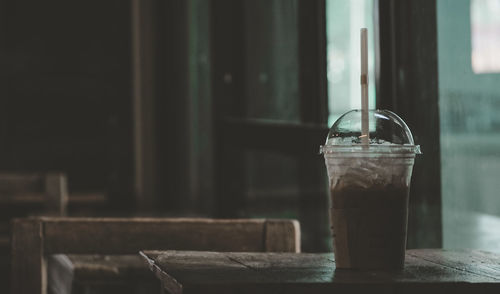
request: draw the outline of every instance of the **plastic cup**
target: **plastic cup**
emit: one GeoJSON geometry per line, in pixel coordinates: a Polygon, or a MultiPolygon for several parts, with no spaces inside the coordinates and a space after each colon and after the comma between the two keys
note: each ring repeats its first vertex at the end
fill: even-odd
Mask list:
{"type": "Polygon", "coordinates": [[[336,267],[342,269],[400,269],[404,267],[407,232],[408,210],[410,183],[415,154],[420,153],[419,146],[414,145],[413,138],[406,124],[395,114],[386,110],[370,111],[370,145],[361,144],[360,111],[355,110],[345,114],[332,126],[326,144],[320,148],[324,156],[329,178],[331,202],[330,217],[333,236],[336,267]]]}

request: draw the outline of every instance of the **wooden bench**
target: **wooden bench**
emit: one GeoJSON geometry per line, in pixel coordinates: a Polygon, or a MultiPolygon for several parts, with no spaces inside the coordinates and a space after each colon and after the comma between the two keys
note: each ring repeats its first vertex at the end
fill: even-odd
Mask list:
{"type": "Polygon", "coordinates": [[[298,221],[290,220],[245,219],[222,220],[193,218],[59,218],[42,217],[34,218],[17,219],[13,221],[12,264],[12,278],[11,287],[12,293],[21,294],[47,293],[47,260],[50,255],[59,254],[88,254],[115,255],[134,254],[121,259],[115,256],[70,258],[75,281],[87,283],[97,282],[101,284],[112,283],[131,283],[139,276],[152,277],[137,253],[141,250],[197,250],[253,252],[300,252],[300,230],[298,221]]]}
{"type": "Polygon", "coordinates": [[[0,276],[0,288],[8,288],[10,253],[10,220],[15,217],[22,217],[36,215],[64,215],[66,212],[66,206],[68,199],[67,184],[66,177],[60,173],[13,173],[1,172],[0,175],[0,276]]]}
{"type": "Polygon", "coordinates": [[[24,214],[47,214],[60,216],[65,214],[68,200],[67,181],[65,176],[60,173],[50,173],[46,174],[40,173],[25,174],[19,173],[0,173],[0,207],[6,214],[2,216],[2,220],[6,220],[6,216],[16,216],[20,217],[24,214]]]}

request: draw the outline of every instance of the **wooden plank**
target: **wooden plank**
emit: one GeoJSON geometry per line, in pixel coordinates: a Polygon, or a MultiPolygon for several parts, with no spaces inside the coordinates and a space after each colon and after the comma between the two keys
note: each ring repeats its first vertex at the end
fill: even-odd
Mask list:
{"type": "MultiPolygon", "coordinates": [[[[160,282],[156,279],[142,259],[138,254],[132,255],[49,255],[47,259],[49,291],[56,293],[121,293],[125,289],[141,289],[140,293],[157,293],[158,288],[160,288],[160,282]]],[[[132,293],[127,290],[126,293],[132,293]]]]}
{"type": "MultiPolygon", "coordinates": [[[[252,269],[267,277],[269,283],[302,283],[300,282],[316,283],[331,282],[334,275],[335,269],[334,257],[332,253],[314,254],[310,253],[294,254],[273,253],[263,254],[248,254],[226,253],[226,256],[233,261],[252,269]]],[[[246,283],[251,281],[243,281],[246,283]]]]}
{"type": "Polygon", "coordinates": [[[403,293],[408,294],[434,293],[438,294],[443,293],[468,294],[478,290],[481,293],[498,293],[498,287],[493,284],[484,284],[480,285],[474,284],[443,284],[439,285],[415,283],[413,284],[406,284],[402,287],[385,283],[375,284],[369,286],[361,284],[336,284],[334,289],[328,284],[312,284],[307,283],[287,284],[263,284],[252,284],[238,285],[237,289],[224,284],[213,284],[196,286],[196,285],[185,287],[181,293],[190,294],[198,293],[211,294],[230,294],[234,293],[243,294],[252,294],[256,293],[269,294],[283,293],[290,294],[301,294],[305,293],[318,294],[330,294],[334,293],[345,294],[364,294],[368,293],[373,294],[403,293]]]}
{"type": "MultiPolygon", "coordinates": [[[[85,285],[122,284],[132,280],[140,280],[149,282],[151,285],[151,275],[147,267],[138,255],[69,255],[72,265],[72,274],[75,282],[85,285]]],[[[245,226],[249,223],[253,224],[257,223],[260,228],[258,234],[250,233],[249,237],[254,237],[259,234],[265,238],[262,242],[265,245],[258,248],[249,248],[246,244],[243,246],[238,242],[234,243],[234,236],[237,235],[237,226],[232,226],[233,221],[222,220],[229,227],[233,227],[229,235],[220,238],[221,242],[227,243],[227,248],[221,249],[234,251],[238,250],[278,251],[297,252],[300,248],[300,228],[298,222],[294,220],[266,220],[261,224],[261,220],[252,220],[248,222],[242,221],[238,221],[245,226]]],[[[213,246],[208,244],[203,245],[203,241],[199,239],[199,233],[192,231],[193,227],[188,228],[182,225],[182,223],[192,223],[193,219],[180,219],[181,223],[173,221],[175,225],[183,230],[184,234],[193,234],[196,240],[195,242],[201,246],[213,246]]],[[[173,238],[177,238],[167,231],[164,235],[173,238]]],[[[197,247],[206,250],[210,249],[215,250],[213,247],[197,247]]],[[[100,226],[100,221],[93,224],[100,226]]],[[[71,252],[72,250],[66,247],[66,251],[71,252]]],[[[70,219],[70,223],[74,224],[76,222],[70,219]]],[[[217,233],[212,234],[219,239],[217,233]]],[[[140,240],[144,240],[147,237],[141,237],[140,240]]],[[[136,246],[150,246],[146,244],[136,246]]],[[[133,238],[128,235],[127,238],[133,238]]],[[[186,247],[177,247],[183,249],[186,247]]],[[[190,244],[193,244],[191,239],[190,244]]],[[[134,230],[141,230],[137,228],[134,230]]]]}
{"type": "Polygon", "coordinates": [[[459,251],[453,250],[445,250],[439,251],[427,249],[428,250],[409,250],[407,254],[439,265],[452,268],[461,271],[471,273],[477,275],[490,277],[496,279],[500,282],[500,256],[490,253],[474,250],[463,250],[459,251]]]}
{"type": "Polygon", "coordinates": [[[166,290],[170,293],[183,293],[183,288],[191,286],[189,283],[183,283],[183,281],[187,281],[193,278],[201,284],[209,284],[213,281],[218,282],[211,279],[215,276],[223,276],[230,280],[240,280],[246,277],[255,277],[256,275],[261,279],[265,279],[265,276],[261,276],[256,272],[246,266],[235,261],[227,257],[221,252],[205,252],[175,251],[164,252],[158,251],[148,251],[140,254],[146,261],[156,277],[160,279],[166,290]],[[204,269],[203,271],[197,272],[191,272],[188,270],[193,268],[204,269]],[[208,272],[216,274],[204,275],[208,272]]]}
{"type": "Polygon", "coordinates": [[[46,294],[47,285],[46,262],[43,253],[43,239],[41,221],[34,219],[15,219],[13,223],[11,276],[11,293],[16,294],[37,294],[35,293],[46,294]]]}
{"type": "Polygon", "coordinates": [[[48,213],[52,213],[56,215],[63,216],[66,214],[66,209],[68,201],[68,193],[67,180],[64,174],[56,173],[50,173],[45,176],[45,187],[46,205],[48,213]]]}
{"type": "Polygon", "coordinates": [[[266,220],[265,225],[265,252],[293,252],[297,253],[300,252],[300,243],[301,241],[300,226],[299,222],[294,220],[290,221],[274,220],[266,220]]]}
{"type": "Polygon", "coordinates": [[[151,273],[141,257],[136,254],[134,255],[67,255],[72,264],[74,281],[77,283],[88,285],[111,284],[115,284],[122,283],[133,280],[154,281],[151,273]]]}
{"type": "Polygon", "coordinates": [[[33,192],[41,192],[43,188],[42,174],[31,174],[9,173],[0,173],[0,193],[5,194],[12,194],[10,193],[19,194],[33,192]]]}
{"type": "Polygon", "coordinates": [[[418,283],[455,282],[468,281],[477,277],[472,275],[434,264],[430,262],[411,256],[407,256],[406,264],[403,271],[386,271],[366,270],[362,271],[340,270],[336,270],[334,258],[333,254],[281,254],[277,253],[265,254],[252,254],[226,253],[231,259],[251,268],[262,271],[268,276],[274,276],[275,280],[281,283],[328,283],[359,284],[366,284],[370,285],[384,283],[406,283],[411,282],[418,283]]]}
{"type": "MultiPolygon", "coordinates": [[[[35,279],[33,288],[46,288],[46,271],[44,255],[65,253],[86,254],[134,254],[143,249],[176,249],[230,251],[244,251],[287,250],[295,252],[299,247],[300,230],[296,221],[290,220],[272,220],[267,227],[265,219],[248,219],[224,220],[185,218],[158,219],[154,218],[121,219],[117,218],[85,218],[39,217],[40,218],[20,219],[14,221],[14,239],[12,247],[16,252],[14,262],[20,266],[13,266],[15,289],[24,290],[20,277],[25,275],[30,279],[35,279]],[[276,238],[281,236],[287,241],[280,243],[276,238]],[[33,267],[25,271],[30,263],[33,267]]],[[[132,277],[146,277],[144,267],[138,265],[137,259],[133,257],[99,257],[72,258],[72,270],[76,280],[85,283],[123,282],[132,277]]]]}
{"type": "Polygon", "coordinates": [[[45,249],[48,254],[57,253],[92,254],[133,254],[142,249],[171,249],[204,250],[209,249],[217,251],[264,251],[264,220],[260,219],[246,220],[228,220],[174,218],[170,219],[140,218],[135,219],[103,218],[42,218],[44,224],[45,240],[45,249]]]}
{"type": "Polygon", "coordinates": [[[0,200],[0,204],[3,205],[27,205],[25,204],[31,205],[40,206],[46,203],[45,195],[42,193],[37,193],[29,192],[31,193],[15,194],[7,194],[1,195],[0,200]]]}
{"type": "MultiPolygon", "coordinates": [[[[472,260],[479,261],[479,255],[484,262],[497,263],[499,257],[475,252],[469,254],[475,258],[467,263],[467,271],[421,258],[431,252],[437,257],[443,258],[452,253],[439,250],[431,250],[420,253],[419,250],[408,251],[405,268],[401,271],[368,271],[336,270],[333,254],[254,253],[227,253],[175,251],[146,251],[142,253],[159,278],[166,285],[173,287],[174,293],[198,293],[199,289],[206,293],[252,293],[283,293],[321,293],[340,293],[344,292],[355,293],[373,292],[378,293],[417,293],[428,291],[432,293],[445,293],[442,291],[457,291],[463,293],[474,291],[493,293],[500,290],[500,274],[493,276],[491,271],[486,273],[472,260]]],[[[462,252],[453,252],[454,256],[458,257],[468,255],[462,252]]]]}
{"type": "Polygon", "coordinates": [[[141,251],[139,253],[146,262],[149,268],[160,281],[162,290],[161,293],[179,294],[183,292],[182,285],[172,276],[168,274],[162,269],[158,265],[156,261],[157,255],[155,252],[148,252],[147,255],[141,251]]]}
{"type": "Polygon", "coordinates": [[[17,205],[22,206],[29,205],[35,207],[45,205],[46,210],[57,215],[64,214],[67,201],[67,185],[65,175],[57,173],[50,173],[45,175],[39,174],[0,174],[0,205],[17,205]]]}
{"type": "Polygon", "coordinates": [[[79,193],[75,194],[71,193],[68,198],[67,213],[73,216],[85,217],[89,217],[103,215],[111,203],[107,193],[93,192],[89,192],[87,193],[79,193]]]}
{"type": "Polygon", "coordinates": [[[95,192],[93,193],[71,193],[68,198],[68,204],[77,207],[81,205],[86,206],[102,206],[108,203],[108,198],[106,194],[106,193],[99,192],[95,192]]]}

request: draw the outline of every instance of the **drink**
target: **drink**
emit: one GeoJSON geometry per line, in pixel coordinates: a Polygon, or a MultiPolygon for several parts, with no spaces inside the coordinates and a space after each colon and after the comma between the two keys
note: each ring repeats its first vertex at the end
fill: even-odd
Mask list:
{"type": "Polygon", "coordinates": [[[369,111],[369,122],[375,131],[370,133],[368,146],[362,139],[360,121],[361,111],[351,111],[340,117],[331,128],[326,143],[322,148],[330,182],[330,192],[331,200],[330,219],[334,243],[336,267],[344,269],[400,269],[404,267],[407,230],[410,181],[415,157],[420,151],[419,146],[415,145],[410,131],[404,122],[395,114],[388,110],[369,111]]]}
{"type": "Polygon", "coordinates": [[[337,183],[331,186],[331,201],[332,205],[330,213],[337,268],[351,268],[356,269],[385,268],[394,269],[403,267],[405,254],[409,191],[408,187],[391,185],[383,186],[361,187],[346,185],[340,179],[337,183]]]}

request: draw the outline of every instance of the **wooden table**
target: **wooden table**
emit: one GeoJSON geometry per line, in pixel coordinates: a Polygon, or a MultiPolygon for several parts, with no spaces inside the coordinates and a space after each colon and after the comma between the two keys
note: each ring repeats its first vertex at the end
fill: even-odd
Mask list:
{"type": "Polygon", "coordinates": [[[370,271],[336,270],[333,254],[253,253],[232,253],[181,251],[145,251],[141,253],[154,273],[161,281],[165,290],[169,293],[273,293],[392,293],[500,293],[500,256],[482,251],[450,251],[437,249],[407,250],[405,269],[400,271],[370,271]]]}

